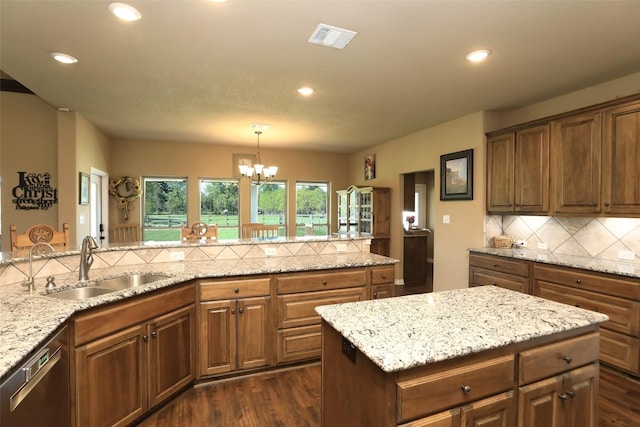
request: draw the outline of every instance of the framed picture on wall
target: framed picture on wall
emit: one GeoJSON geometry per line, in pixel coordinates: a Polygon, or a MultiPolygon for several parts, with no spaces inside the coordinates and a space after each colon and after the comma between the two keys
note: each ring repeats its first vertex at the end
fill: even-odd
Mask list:
{"type": "Polygon", "coordinates": [[[88,174],[81,172],[79,174],[79,205],[89,205],[89,190],[90,178],[88,174]]]}
{"type": "Polygon", "coordinates": [[[371,154],[364,157],[364,179],[366,180],[370,180],[375,178],[376,176],[376,171],[375,154],[371,154]]]}
{"type": "Polygon", "coordinates": [[[440,200],[444,201],[451,200],[473,200],[473,149],[447,154],[440,157],[441,168],[440,175],[441,188],[440,195],[440,200]]]}

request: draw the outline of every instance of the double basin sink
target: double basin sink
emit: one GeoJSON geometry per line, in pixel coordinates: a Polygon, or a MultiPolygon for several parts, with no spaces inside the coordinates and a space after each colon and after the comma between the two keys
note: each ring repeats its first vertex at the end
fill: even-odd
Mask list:
{"type": "Polygon", "coordinates": [[[93,285],[54,292],[46,296],[62,299],[75,300],[82,300],[117,291],[139,287],[159,280],[163,280],[169,277],[165,275],[149,273],[136,273],[103,280],[98,280],[93,285]]]}

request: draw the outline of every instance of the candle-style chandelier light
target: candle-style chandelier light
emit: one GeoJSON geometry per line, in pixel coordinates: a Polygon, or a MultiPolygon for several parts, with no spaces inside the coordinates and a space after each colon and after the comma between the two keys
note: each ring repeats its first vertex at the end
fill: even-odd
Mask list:
{"type": "Polygon", "coordinates": [[[260,153],[260,136],[263,132],[258,130],[254,132],[257,136],[257,151],[255,163],[253,165],[241,164],[239,166],[241,176],[244,178],[250,179],[252,183],[259,185],[263,183],[268,182],[274,179],[278,170],[278,166],[271,166],[265,167],[261,160],[260,153]]]}

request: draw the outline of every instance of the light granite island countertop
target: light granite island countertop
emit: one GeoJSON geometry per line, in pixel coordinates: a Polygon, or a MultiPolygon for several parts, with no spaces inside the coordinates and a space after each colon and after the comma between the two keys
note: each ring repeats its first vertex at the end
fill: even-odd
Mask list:
{"type": "Polygon", "coordinates": [[[599,369],[599,324],[609,319],[606,315],[492,286],[478,287],[376,300],[315,307],[322,319],[322,425],[385,426],[486,425],[568,425],[555,417],[578,419],[578,425],[595,425],[599,369]],[[545,384],[558,385],[558,398],[552,399],[555,410],[544,410],[549,406],[534,404],[545,384]],[[556,406],[565,397],[572,401],[566,405],[556,406]]]}

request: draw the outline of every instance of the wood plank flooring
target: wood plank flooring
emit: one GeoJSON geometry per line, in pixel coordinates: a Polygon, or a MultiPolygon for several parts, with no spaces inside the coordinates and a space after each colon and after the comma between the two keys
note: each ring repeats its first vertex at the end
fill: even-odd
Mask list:
{"type": "Polygon", "coordinates": [[[199,385],[185,391],[165,406],[138,424],[138,427],[206,427],[227,426],[242,427],[319,427],[321,423],[321,364],[316,364],[264,373],[241,378],[230,379],[199,385]]]}

